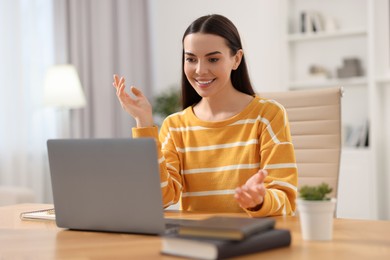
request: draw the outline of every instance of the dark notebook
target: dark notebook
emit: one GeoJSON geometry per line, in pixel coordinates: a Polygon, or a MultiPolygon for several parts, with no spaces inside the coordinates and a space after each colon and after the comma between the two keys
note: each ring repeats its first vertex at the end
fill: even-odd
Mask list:
{"type": "Polygon", "coordinates": [[[197,237],[214,238],[230,240],[241,240],[253,234],[265,231],[273,228],[275,224],[275,220],[272,218],[259,218],[239,217],[235,217],[215,216],[202,220],[189,222],[181,224],[178,230],[179,235],[186,236],[197,237]]]}
{"type": "Polygon", "coordinates": [[[291,243],[291,235],[289,230],[279,229],[273,229],[252,235],[241,241],[232,241],[219,239],[215,239],[188,237],[181,237],[183,236],[173,234],[162,237],[162,248],[161,253],[164,254],[201,259],[220,259],[227,258],[260,252],[272,249],[289,246],[291,243]]]}

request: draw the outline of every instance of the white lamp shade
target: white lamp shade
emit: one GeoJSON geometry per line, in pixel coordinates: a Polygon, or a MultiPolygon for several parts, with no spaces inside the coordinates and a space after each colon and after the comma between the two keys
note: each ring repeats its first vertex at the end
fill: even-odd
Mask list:
{"type": "Polygon", "coordinates": [[[78,75],[76,70],[74,66],[66,64],[64,65],[55,65],[48,68],[46,75],[44,85],[44,105],[48,106],[52,106],[70,108],[80,108],[86,106],[86,101],[78,75]]]}

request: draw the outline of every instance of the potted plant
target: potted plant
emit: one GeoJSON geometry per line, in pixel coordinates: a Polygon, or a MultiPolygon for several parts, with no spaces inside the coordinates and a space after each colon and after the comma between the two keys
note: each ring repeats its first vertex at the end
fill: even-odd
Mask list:
{"type": "Polygon", "coordinates": [[[333,221],[336,203],[336,199],[327,197],[333,190],[325,183],[321,183],[320,185],[314,186],[304,186],[299,189],[299,197],[297,200],[297,204],[301,226],[302,236],[304,240],[331,240],[333,235],[333,221]]]}
{"type": "Polygon", "coordinates": [[[154,98],[153,106],[153,110],[156,123],[160,126],[162,122],[168,115],[172,114],[181,110],[180,92],[176,87],[172,86],[167,90],[161,93],[154,98]]]}

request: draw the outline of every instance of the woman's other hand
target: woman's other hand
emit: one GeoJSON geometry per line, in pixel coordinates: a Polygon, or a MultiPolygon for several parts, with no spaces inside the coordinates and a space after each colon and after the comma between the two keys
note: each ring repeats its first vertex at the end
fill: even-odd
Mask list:
{"type": "Polygon", "coordinates": [[[114,77],[113,86],[115,87],[117,96],[123,109],[136,120],[137,127],[149,127],[153,126],[152,106],[142,92],[133,86],[130,87],[131,94],[134,94],[134,98],[129,95],[125,90],[125,78],[123,77],[119,78],[119,76],[115,74],[114,77]]]}
{"type": "Polygon", "coordinates": [[[268,174],[266,170],[260,170],[247,180],[245,184],[240,187],[236,188],[236,191],[234,196],[238,203],[242,208],[255,211],[255,210],[259,210],[263,202],[266,191],[264,184],[264,180],[267,175],[268,174]]]}

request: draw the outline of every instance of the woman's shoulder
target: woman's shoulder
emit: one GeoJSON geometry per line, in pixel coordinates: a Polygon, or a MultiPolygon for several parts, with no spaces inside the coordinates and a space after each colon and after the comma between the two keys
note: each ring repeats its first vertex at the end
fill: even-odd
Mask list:
{"type": "Polygon", "coordinates": [[[177,125],[184,121],[189,115],[191,111],[191,107],[187,107],[187,108],[183,110],[172,114],[166,117],[163,123],[164,124],[173,125],[177,125]]]}
{"type": "Polygon", "coordinates": [[[274,113],[285,112],[285,109],[283,105],[277,101],[276,100],[267,98],[260,95],[256,95],[255,98],[256,102],[257,100],[257,106],[260,111],[260,112],[267,113],[274,113]]]}
{"type": "Polygon", "coordinates": [[[284,125],[286,125],[287,119],[287,112],[283,105],[278,102],[278,101],[271,99],[259,96],[256,96],[258,103],[256,107],[257,107],[256,111],[253,112],[257,114],[257,116],[261,118],[263,122],[284,122],[284,125]]]}

